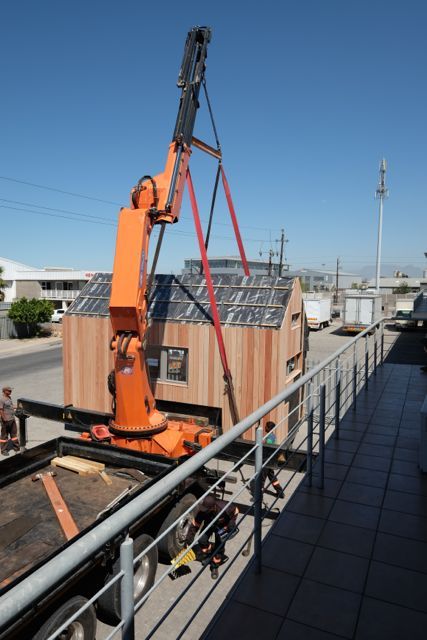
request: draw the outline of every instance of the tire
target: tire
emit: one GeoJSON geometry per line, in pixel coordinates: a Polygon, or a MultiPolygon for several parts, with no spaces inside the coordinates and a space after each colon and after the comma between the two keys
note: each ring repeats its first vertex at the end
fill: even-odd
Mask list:
{"type": "Polygon", "coordinates": [[[181,499],[171,510],[160,527],[158,534],[159,535],[169,528],[173,522],[180,518],[178,525],[165,536],[158,544],[159,554],[169,560],[175,557],[185,546],[185,541],[192,518],[191,512],[184,518],[180,519],[184,512],[196,502],[196,497],[192,494],[186,494],[181,499]]]}
{"type": "MultiPolygon", "coordinates": [[[[150,589],[154,582],[158,561],[158,555],[157,548],[153,547],[134,567],[134,602],[139,601],[144,594],[150,589]]],[[[118,580],[105,592],[98,598],[97,605],[97,612],[99,619],[109,624],[115,625],[119,623],[121,618],[120,593],[121,580],[118,580]]],[[[149,535],[143,534],[134,540],[134,557],[138,556],[154,540],[149,535]]],[[[120,558],[116,558],[111,571],[105,578],[105,584],[112,578],[120,572],[120,558]]]]}
{"type": "MultiPolygon", "coordinates": [[[[60,626],[89,600],[81,596],[75,596],[59,607],[45,622],[33,638],[33,640],[45,640],[53,634],[60,626]]],[[[94,607],[91,605],[72,623],[68,626],[66,630],[58,636],[59,640],[65,639],[70,640],[95,640],[97,621],[94,607]]]]}

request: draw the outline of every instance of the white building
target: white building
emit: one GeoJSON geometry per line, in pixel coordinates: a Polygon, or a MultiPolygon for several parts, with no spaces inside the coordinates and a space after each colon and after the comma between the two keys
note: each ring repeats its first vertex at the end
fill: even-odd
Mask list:
{"type": "Polygon", "coordinates": [[[71,302],[75,299],[88,280],[94,275],[95,271],[83,270],[75,270],[71,268],[53,267],[46,267],[42,269],[35,268],[12,260],[0,257],[0,265],[3,269],[2,278],[6,285],[3,290],[5,302],[12,302],[22,297],[42,299],[48,299],[54,303],[55,308],[67,308],[71,302]]]}

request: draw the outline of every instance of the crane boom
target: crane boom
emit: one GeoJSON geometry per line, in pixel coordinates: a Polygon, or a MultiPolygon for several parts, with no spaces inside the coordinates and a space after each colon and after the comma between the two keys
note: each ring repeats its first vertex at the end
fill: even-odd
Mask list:
{"type": "Polygon", "coordinates": [[[146,437],[160,433],[167,428],[167,419],[156,409],[154,397],[150,386],[145,355],[148,325],[147,272],[149,243],[153,225],[177,222],[179,218],[197,110],[199,105],[198,98],[201,84],[204,78],[207,48],[212,32],[208,27],[195,27],[188,33],[177,84],[181,91],[178,114],[163,173],[153,176],[145,175],[131,191],[131,206],[120,211],[117,235],[110,302],[110,312],[113,334],[111,347],[114,352],[115,390],[115,414],[109,425],[110,432],[122,438],[146,437]]]}

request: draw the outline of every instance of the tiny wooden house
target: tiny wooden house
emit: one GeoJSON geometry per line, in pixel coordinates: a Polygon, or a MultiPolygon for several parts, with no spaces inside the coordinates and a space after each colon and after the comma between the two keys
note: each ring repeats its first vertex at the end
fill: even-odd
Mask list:
{"type": "MultiPolygon", "coordinates": [[[[262,276],[213,275],[213,281],[229,368],[232,374],[239,417],[243,418],[300,377],[304,371],[305,349],[305,318],[299,279],[262,276]]],[[[162,410],[166,407],[176,412],[217,416],[217,422],[224,431],[232,425],[227,395],[224,391],[223,372],[214,328],[212,324],[206,279],[199,275],[172,276],[158,275],[153,288],[150,309],[151,324],[146,353],[154,394],[162,410]]],[[[113,366],[112,352],[108,349],[112,335],[108,309],[112,274],[98,273],[84,288],[63,319],[64,376],[64,403],[100,411],[111,411],[111,398],[107,386],[107,377],[113,366]]],[[[298,403],[300,395],[272,412],[267,418],[281,424],[278,434],[283,437],[299,416],[296,410],[288,421],[286,416],[298,403]]]]}

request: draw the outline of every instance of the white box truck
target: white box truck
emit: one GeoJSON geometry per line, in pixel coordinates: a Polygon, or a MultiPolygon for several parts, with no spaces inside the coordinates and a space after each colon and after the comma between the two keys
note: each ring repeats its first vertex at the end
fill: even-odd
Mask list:
{"type": "Polygon", "coordinates": [[[331,322],[331,298],[321,298],[323,297],[313,294],[303,294],[303,297],[308,327],[316,330],[329,326],[331,322]]]}
{"type": "Polygon", "coordinates": [[[343,321],[342,330],[349,333],[356,333],[362,331],[375,322],[381,319],[382,315],[382,296],[374,293],[365,292],[361,293],[347,293],[344,298],[343,321]]]}
{"type": "Polygon", "coordinates": [[[410,298],[408,299],[397,299],[396,303],[394,320],[395,328],[398,330],[414,328],[417,326],[417,322],[412,318],[412,314],[414,309],[414,298],[410,298]]]}

